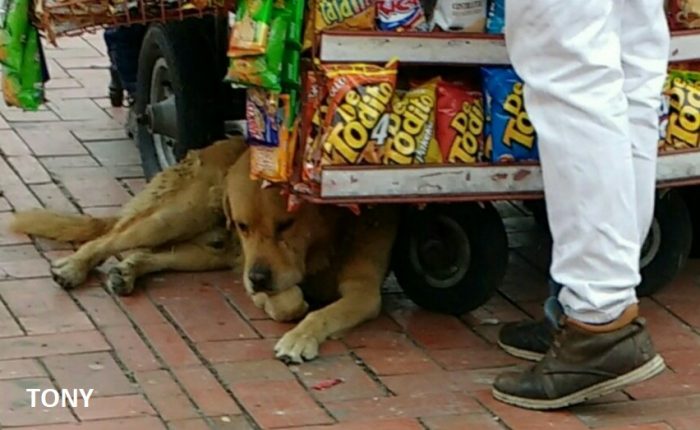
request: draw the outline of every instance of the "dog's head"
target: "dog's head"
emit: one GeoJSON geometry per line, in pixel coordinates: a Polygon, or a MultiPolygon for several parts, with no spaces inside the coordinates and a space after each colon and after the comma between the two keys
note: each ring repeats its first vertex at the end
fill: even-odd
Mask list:
{"type": "Polygon", "coordinates": [[[300,284],[305,277],[307,254],[319,231],[324,230],[317,205],[302,205],[300,209],[294,212],[288,212],[286,200],[282,194],[280,188],[274,186],[262,189],[260,181],[250,180],[250,157],[247,151],[227,173],[224,206],[230,228],[235,229],[240,238],[244,261],[244,284],[249,293],[263,292],[272,293],[283,291],[300,284]]]}

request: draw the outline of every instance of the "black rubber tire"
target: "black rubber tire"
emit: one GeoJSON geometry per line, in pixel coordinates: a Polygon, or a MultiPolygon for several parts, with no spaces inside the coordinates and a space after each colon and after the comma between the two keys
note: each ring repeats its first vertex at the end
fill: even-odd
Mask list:
{"type": "Polygon", "coordinates": [[[691,250],[693,234],[693,228],[689,210],[681,193],[677,190],[673,189],[661,193],[661,197],[656,200],[654,221],[657,225],[656,232],[653,225],[648,235],[659,234],[658,249],[653,259],[640,270],[642,281],[636,290],[639,297],[649,296],[659,291],[674,279],[685,266],[691,250]]]}
{"type": "Polygon", "coordinates": [[[689,186],[678,188],[678,191],[683,197],[689,212],[693,229],[693,236],[690,254],[689,253],[689,258],[695,258],[700,257],[700,186],[696,185],[692,186],[689,186]]]}
{"type": "MultiPolygon", "coordinates": [[[[152,24],[147,31],[140,51],[135,111],[137,118],[144,113],[150,97],[151,75],[157,60],[162,57],[167,64],[172,92],[176,98],[177,120],[179,137],[173,148],[176,161],[181,160],[190,149],[202,148],[223,136],[223,120],[219,110],[217,89],[221,86],[223,77],[217,67],[213,67],[215,50],[205,34],[211,27],[209,21],[194,19],[162,24],[152,24]]],[[[151,134],[145,124],[139,124],[136,137],[141,156],[145,176],[149,180],[162,169],[158,159],[151,134]]]]}
{"type": "Polygon", "coordinates": [[[459,315],[477,308],[487,302],[503,281],[508,263],[508,242],[504,225],[497,210],[489,203],[469,203],[463,204],[430,205],[422,210],[408,206],[403,214],[392,257],[392,269],[404,293],[416,304],[428,310],[455,315],[459,315]],[[428,244],[428,233],[443,255],[430,254],[442,265],[446,261],[442,257],[449,256],[454,263],[447,269],[452,272],[450,278],[438,279],[438,269],[431,273],[424,267],[416,252],[419,243],[428,244]]]}

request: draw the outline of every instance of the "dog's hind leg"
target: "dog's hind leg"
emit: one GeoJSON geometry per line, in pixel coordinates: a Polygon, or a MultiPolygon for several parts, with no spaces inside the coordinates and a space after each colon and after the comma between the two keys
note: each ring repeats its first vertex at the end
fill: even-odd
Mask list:
{"type": "Polygon", "coordinates": [[[230,233],[223,230],[223,232],[209,232],[191,241],[174,244],[173,246],[153,251],[137,251],[131,254],[110,270],[107,283],[111,290],[120,295],[127,295],[133,292],[136,279],[146,274],[163,271],[185,271],[192,272],[227,269],[235,266],[240,255],[239,247],[230,233]]]}

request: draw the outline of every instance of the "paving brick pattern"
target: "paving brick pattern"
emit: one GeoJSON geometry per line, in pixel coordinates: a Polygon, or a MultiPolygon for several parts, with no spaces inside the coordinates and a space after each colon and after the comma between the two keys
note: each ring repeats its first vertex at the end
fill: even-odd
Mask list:
{"type": "Polygon", "coordinates": [[[86,287],[65,293],[50,280],[47,262],[71,251],[71,246],[9,233],[6,228],[12,211],[40,206],[99,215],[112,213],[145,184],[140,172],[138,152],[122,131],[123,110],[110,108],[106,97],[109,72],[100,34],[61,40],[61,48],[47,50],[53,79],[48,89],[49,105],[37,113],[26,113],[0,104],[0,360],[0,427],[45,430],[269,429],[388,430],[542,430],[664,430],[700,429],[700,298],[698,261],[691,261],[684,273],[660,294],[642,300],[642,309],[671,369],[657,379],[569,411],[546,413],[527,412],[495,402],[489,394],[490,383],[501,370],[526,364],[501,352],[494,344],[498,329],[503,322],[538,316],[545,289],[546,246],[531,217],[517,205],[502,205],[512,247],[509,272],[504,287],[486,306],[459,318],[425,312],[406,299],[396,287],[387,286],[382,316],[350,332],[344,339],[325,343],[319,360],[298,366],[286,366],[272,357],[273,342],[290,327],[270,320],[250,303],[237,279],[230,273],[160,274],[145,279],[131,298],[114,297],[101,284],[103,272],[97,272],[86,287]],[[27,388],[94,388],[95,394],[89,407],[31,408],[27,388]],[[320,382],[341,377],[342,383],[323,391],[313,388],[320,382]]]}

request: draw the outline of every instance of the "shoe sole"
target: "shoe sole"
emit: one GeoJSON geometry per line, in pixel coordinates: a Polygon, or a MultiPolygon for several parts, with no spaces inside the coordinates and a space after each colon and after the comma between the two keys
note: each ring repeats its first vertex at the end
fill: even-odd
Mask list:
{"type": "Polygon", "coordinates": [[[579,391],[557,399],[545,400],[531,399],[519,397],[504,393],[494,388],[492,390],[492,394],[494,398],[503,402],[527,409],[542,410],[560,409],[585,402],[592,399],[607,395],[626,387],[632,385],[645,381],[661,373],[666,367],[664,360],[660,355],[656,355],[653,359],[634,370],[611,380],[605,381],[579,391]]]}
{"type": "Polygon", "coordinates": [[[544,356],[544,354],[528,350],[518,348],[504,344],[499,341],[498,343],[499,347],[503,349],[507,353],[515,357],[531,361],[540,361],[544,356]]]}

